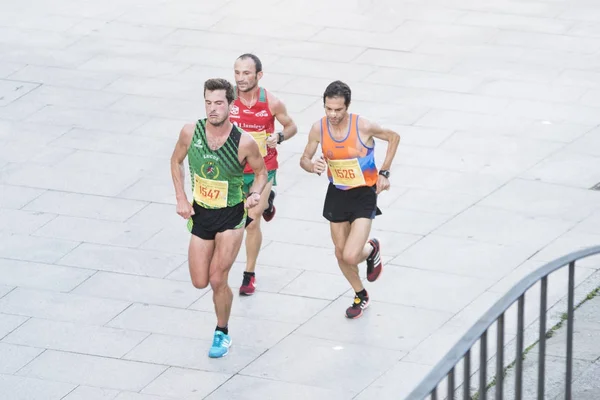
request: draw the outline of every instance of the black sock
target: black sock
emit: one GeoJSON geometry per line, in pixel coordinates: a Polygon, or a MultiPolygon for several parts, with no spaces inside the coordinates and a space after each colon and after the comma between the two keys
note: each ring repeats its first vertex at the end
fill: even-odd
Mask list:
{"type": "Polygon", "coordinates": [[[368,294],[366,290],[366,289],[361,290],[363,291],[357,292],[356,293],[356,294],[359,298],[364,299],[364,298],[368,298],[368,294]]]}
{"type": "Polygon", "coordinates": [[[218,326],[216,327],[216,331],[220,331],[227,335],[228,335],[228,328],[227,326],[223,328],[222,328],[218,326]]]}
{"type": "Polygon", "coordinates": [[[255,276],[255,272],[250,272],[244,271],[244,276],[251,276],[251,277],[255,276]]]}

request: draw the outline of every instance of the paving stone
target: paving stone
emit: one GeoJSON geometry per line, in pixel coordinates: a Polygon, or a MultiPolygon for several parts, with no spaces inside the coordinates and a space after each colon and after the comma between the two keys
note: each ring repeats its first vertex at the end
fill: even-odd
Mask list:
{"type": "Polygon", "coordinates": [[[346,390],[356,393],[366,385],[396,363],[403,356],[402,352],[353,345],[340,342],[306,337],[294,334],[288,337],[243,370],[241,374],[255,377],[319,387],[329,389],[339,389],[341,385],[346,390]],[[368,372],[357,377],[353,370],[347,366],[359,360],[369,365],[368,372]],[[328,371],[336,370],[338,374],[335,381],[330,380],[328,371]],[[294,358],[294,363],[290,365],[288,359],[294,358]],[[282,368],[285,363],[286,368],[282,368]]]}
{"type": "Polygon", "coordinates": [[[4,338],[2,342],[45,349],[108,357],[121,358],[149,335],[142,332],[136,332],[76,323],[54,321],[32,318],[4,338]]]}
{"type": "Polygon", "coordinates": [[[142,393],[167,396],[190,399],[203,399],[222,384],[227,381],[230,375],[211,372],[193,370],[171,367],[159,377],[142,390],[142,393]]]}
{"type": "Polygon", "coordinates": [[[70,266],[92,269],[116,272],[120,272],[145,276],[163,277],[167,275],[180,265],[185,260],[182,256],[151,251],[123,248],[116,248],[112,246],[91,244],[84,243],[65,257],[61,258],[60,264],[70,266]]]}
{"type": "Polygon", "coordinates": [[[69,292],[93,274],[93,271],[54,265],[37,263],[7,259],[0,259],[0,274],[4,283],[26,288],[34,288],[65,292],[69,292]]]}
{"type": "Polygon", "coordinates": [[[180,282],[140,276],[105,272],[99,272],[74,289],[73,293],[95,297],[105,298],[109,298],[131,302],[144,303],[185,308],[189,306],[193,303],[200,297],[202,292],[195,288],[188,282],[180,282]]]}
{"type": "Polygon", "coordinates": [[[48,380],[60,381],[112,389],[139,391],[151,382],[164,371],[167,367],[157,365],[145,364],[129,361],[48,350],[18,372],[20,376],[33,377],[48,380]]]}
{"type": "Polygon", "coordinates": [[[12,345],[13,344],[0,343],[0,355],[3,361],[0,367],[0,374],[13,374],[30,362],[43,352],[43,349],[31,347],[12,345]]]}
{"type": "Polygon", "coordinates": [[[284,397],[291,400],[311,398],[317,400],[334,399],[339,400],[351,398],[352,392],[342,388],[334,389],[326,389],[312,386],[258,378],[241,375],[236,375],[209,395],[206,400],[219,400],[230,399],[232,395],[241,400],[249,400],[256,397],[266,398],[273,397],[284,397]]]}
{"type": "Polygon", "coordinates": [[[212,340],[202,340],[156,334],[151,334],[141,343],[125,355],[123,358],[142,362],[166,365],[197,370],[217,372],[228,374],[235,374],[262,354],[263,350],[259,348],[244,346],[236,343],[231,347],[227,357],[222,360],[215,360],[206,356],[212,343],[212,340]],[[169,351],[165,352],[166,347],[169,351]]]}
{"type": "Polygon", "coordinates": [[[113,221],[124,221],[134,215],[145,207],[147,203],[136,201],[126,200],[74,193],[51,191],[47,191],[24,206],[24,210],[57,214],[65,216],[88,218],[94,218],[113,221]]]}
{"type": "Polygon", "coordinates": [[[112,300],[108,300],[70,294],[18,288],[0,300],[0,312],[26,316],[30,316],[61,321],[70,321],[95,324],[104,324],[112,319],[128,307],[129,303],[112,300]]]}
{"type": "Polygon", "coordinates": [[[0,338],[2,338],[21,325],[29,319],[23,316],[12,315],[0,313],[0,338]]]}
{"type": "Polygon", "coordinates": [[[108,389],[97,388],[86,386],[79,386],[67,395],[63,400],[113,400],[119,391],[108,389]]]}
{"type": "Polygon", "coordinates": [[[45,238],[14,234],[0,234],[0,257],[18,260],[47,263],[51,263],[55,262],[78,246],[79,242],[70,241],[50,238],[45,238]]]}
{"type": "Polygon", "coordinates": [[[0,375],[0,399],[5,400],[10,400],[15,398],[30,400],[61,400],[74,389],[77,385],[66,383],[9,375],[0,375]]]}

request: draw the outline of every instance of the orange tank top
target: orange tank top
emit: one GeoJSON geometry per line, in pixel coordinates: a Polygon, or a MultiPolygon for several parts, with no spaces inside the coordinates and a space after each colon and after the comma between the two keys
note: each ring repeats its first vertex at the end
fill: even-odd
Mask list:
{"type": "Polygon", "coordinates": [[[374,147],[368,147],[361,140],[358,129],[358,122],[359,116],[355,114],[349,114],[349,126],[347,134],[345,138],[340,140],[333,138],[330,132],[327,116],[321,119],[321,144],[323,155],[328,165],[328,178],[338,189],[347,190],[355,187],[364,186],[373,186],[377,183],[378,173],[375,162],[374,151],[374,147]]]}

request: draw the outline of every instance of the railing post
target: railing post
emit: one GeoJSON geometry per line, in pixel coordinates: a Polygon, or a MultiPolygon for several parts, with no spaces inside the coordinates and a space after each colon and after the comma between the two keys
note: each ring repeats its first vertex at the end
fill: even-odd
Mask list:
{"type": "Polygon", "coordinates": [[[525,296],[523,293],[518,300],[518,313],[517,328],[516,351],[515,388],[515,400],[522,400],[522,386],[523,364],[523,357],[524,335],[524,310],[525,296]]]}
{"type": "Polygon", "coordinates": [[[466,353],[463,359],[464,363],[464,367],[463,388],[463,400],[471,400],[470,376],[471,373],[470,368],[470,359],[471,353],[470,348],[466,353]]]}
{"type": "Polygon", "coordinates": [[[454,400],[455,398],[455,368],[452,368],[449,373],[448,376],[448,388],[447,399],[450,400],[454,400]]]}
{"type": "Polygon", "coordinates": [[[497,338],[496,361],[496,397],[495,395],[496,400],[502,400],[503,397],[504,359],[504,313],[499,316],[497,323],[497,338]]]}
{"type": "Polygon", "coordinates": [[[538,400],[544,400],[545,388],[545,362],[546,340],[546,326],[547,304],[547,276],[544,276],[541,281],[540,309],[539,332],[539,342],[538,365],[538,400]]]}
{"type": "Polygon", "coordinates": [[[567,330],[566,363],[567,361],[566,370],[566,377],[565,400],[571,400],[572,380],[572,371],[573,349],[574,312],[574,279],[575,261],[569,262],[568,279],[568,299],[567,322],[567,330]]]}
{"type": "Polygon", "coordinates": [[[487,329],[482,335],[480,339],[480,365],[479,388],[479,400],[487,400],[487,329]]]}

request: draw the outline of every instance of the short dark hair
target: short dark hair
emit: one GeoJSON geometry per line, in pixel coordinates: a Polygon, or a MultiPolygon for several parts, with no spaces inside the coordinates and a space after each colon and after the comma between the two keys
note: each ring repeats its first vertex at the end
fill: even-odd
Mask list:
{"type": "Polygon", "coordinates": [[[235,98],[233,87],[226,79],[218,78],[213,78],[205,81],[204,88],[204,94],[206,97],[206,91],[224,90],[226,94],[226,98],[229,104],[233,102],[235,98]]]}
{"type": "Polygon", "coordinates": [[[247,59],[252,59],[254,62],[256,71],[255,72],[257,73],[262,71],[262,65],[261,61],[256,55],[249,53],[245,53],[238,57],[238,59],[242,60],[247,59]]]}
{"type": "Polygon", "coordinates": [[[351,101],[351,90],[349,86],[342,81],[336,80],[328,85],[324,92],[323,99],[324,104],[326,99],[326,98],[343,97],[345,106],[348,107],[351,101]]]}

